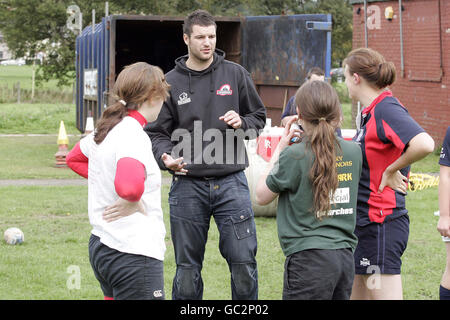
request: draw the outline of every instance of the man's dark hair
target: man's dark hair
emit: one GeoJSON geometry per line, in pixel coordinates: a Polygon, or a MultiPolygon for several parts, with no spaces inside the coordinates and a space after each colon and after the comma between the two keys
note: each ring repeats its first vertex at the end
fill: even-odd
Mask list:
{"type": "Polygon", "coordinates": [[[188,35],[190,37],[194,25],[207,26],[215,25],[213,26],[217,27],[217,26],[213,17],[210,13],[204,10],[196,10],[186,17],[183,24],[183,33],[188,35]]]}
{"type": "Polygon", "coordinates": [[[325,76],[325,75],[324,71],[320,68],[318,67],[314,67],[310,69],[307,75],[306,79],[309,80],[313,74],[314,74],[318,76],[325,76]]]}

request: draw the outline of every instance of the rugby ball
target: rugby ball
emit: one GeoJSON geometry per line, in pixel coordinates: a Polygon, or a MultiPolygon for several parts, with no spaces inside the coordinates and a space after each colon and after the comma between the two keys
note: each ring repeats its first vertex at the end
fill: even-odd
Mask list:
{"type": "Polygon", "coordinates": [[[12,227],[14,228],[8,228],[4,233],[4,239],[7,244],[13,245],[20,244],[24,242],[24,235],[22,231],[18,228],[12,227]]]}

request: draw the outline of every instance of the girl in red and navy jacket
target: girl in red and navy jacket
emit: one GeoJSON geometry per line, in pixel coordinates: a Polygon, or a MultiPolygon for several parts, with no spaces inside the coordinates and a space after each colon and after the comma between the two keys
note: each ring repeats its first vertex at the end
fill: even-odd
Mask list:
{"type": "Polygon", "coordinates": [[[357,117],[357,133],[353,140],[360,144],[363,157],[362,173],[359,184],[357,207],[357,224],[355,232],[358,238],[358,244],[355,253],[355,277],[352,293],[352,299],[402,299],[401,266],[401,256],[406,248],[409,232],[409,221],[405,201],[410,165],[432,152],[434,148],[434,141],[409,114],[407,110],[393,95],[387,87],[395,81],[395,68],[393,62],[387,62],[381,54],[369,48],[361,48],[351,51],[344,62],[345,82],[351,98],[361,103],[363,109],[357,117]],[[368,281],[368,277],[374,274],[379,275],[378,281],[368,281]]]}

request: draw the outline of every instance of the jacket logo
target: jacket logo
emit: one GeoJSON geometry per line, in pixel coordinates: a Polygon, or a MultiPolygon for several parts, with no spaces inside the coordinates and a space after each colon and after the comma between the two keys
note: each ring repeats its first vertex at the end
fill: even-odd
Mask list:
{"type": "Polygon", "coordinates": [[[370,266],[370,260],[369,260],[366,258],[362,258],[360,261],[360,266],[370,266]]]}
{"type": "Polygon", "coordinates": [[[216,91],[216,94],[222,96],[228,95],[232,95],[232,90],[230,85],[229,84],[225,84],[221,86],[219,90],[216,91]]]}
{"type": "Polygon", "coordinates": [[[157,298],[160,297],[164,296],[163,295],[162,290],[156,290],[153,292],[153,296],[157,298]]]}
{"type": "Polygon", "coordinates": [[[188,103],[192,102],[191,101],[191,100],[187,93],[184,92],[180,94],[179,97],[178,102],[177,100],[178,105],[182,105],[188,103]]]}

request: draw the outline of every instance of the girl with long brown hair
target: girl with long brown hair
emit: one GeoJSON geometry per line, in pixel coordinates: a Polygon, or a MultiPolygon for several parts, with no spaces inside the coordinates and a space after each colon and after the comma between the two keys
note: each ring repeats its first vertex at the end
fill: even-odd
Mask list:
{"type": "Polygon", "coordinates": [[[409,114],[407,110],[393,95],[387,87],[394,83],[396,75],[394,63],[388,61],[378,52],[369,48],[359,48],[350,52],[343,63],[345,80],[349,95],[355,101],[360,101],[362,109],[357,118],[357,133],[354,139],[360,146],[363,154],[363,167],[358,192],[356,234],[358,238],[358,244],[355,253],[355,279],[351,299],[403,299],[401,275],[401,257],[406,248],[409,234],[409,219],[405,201],[410,165],[432,152],[434,148],[434,141],[409,114]]]}
{"type": "Polygon", "coordinates": [[[164,236],[165,232],[161,206],[161,173],[152,153],[151,141],[145,133],[143,127],[157,118],[164,100],[168,97],[169,87],[160,68],[139,61],[124,68],[117,77],[113,90],[116,101],[105,110],[98,122],[95,131],[80,140],[67,156],[67,164],[74,171],[88,179],[88,206],[89,218],[92,228],[89,244],[89,257],[95,275],[100,283],[105,299],[164,299],[163,261],[165,250],[164,236]]]}
{"type": "Polygon", "coordinates": [[[358,184],[362,160],[360,148],[354,142],[346,141],[336,135],[335,130],[340,123],[341,109],[337,93],[328,83],[320,81],[312,81],[301,86],[295,96],[299,122],[304,130],[300,143],[291,143],[291,139],[300,132],[290,129],[296,118],[290,120],[265,172],[260,178],[256,192],[256,199],[259,205],[268,204],[278,196],[277,221],[279,238],[282,249],[286,256],[283,291],[283,299],[349,299],[354,276],[353,251],[356,246],[356,237],[353,233],[356,219],[356,201],[358,184]]]}

